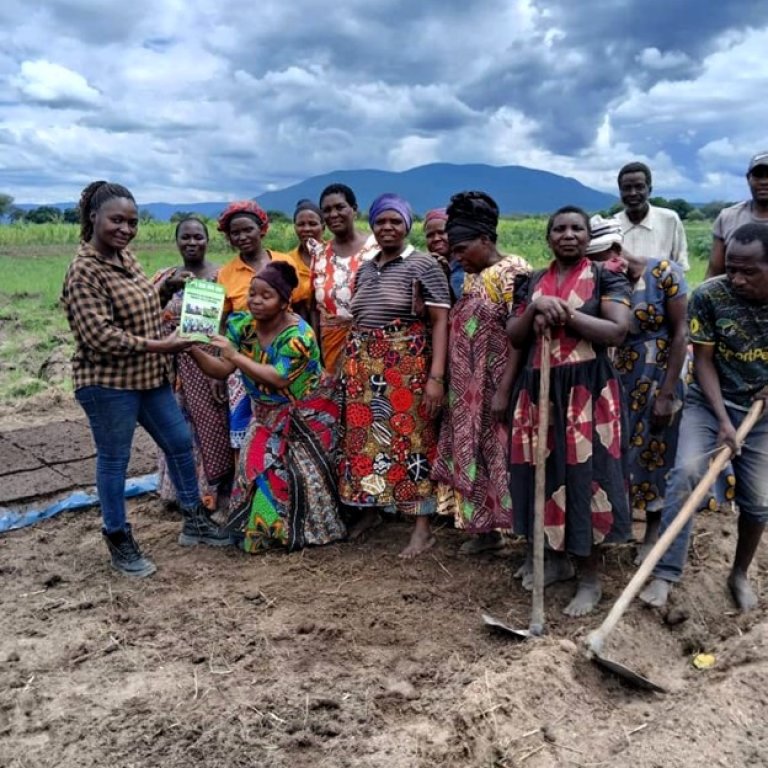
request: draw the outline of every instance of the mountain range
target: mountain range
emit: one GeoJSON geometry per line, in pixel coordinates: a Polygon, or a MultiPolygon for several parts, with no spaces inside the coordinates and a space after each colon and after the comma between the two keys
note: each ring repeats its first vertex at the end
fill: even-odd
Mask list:
{"type": "MultiPolygon", "coordinates": [[[[338,171],[313,177],[282,189],[262,193],[254,197],[263,208],[291,215],[298,200],[307,198],[317,201],[321,191],[331,183],[344,183],[355,191],[360,211],[365,211],[376,196],[384,192],[395,192],[409,201],[414,211],[421,215],[430,208],[446,206],[451,195],[459,191],[474,189],[485,191],[496,200],[503,214],[547,214],[565,204],[578,205],[591,212],[608,208],[617,201],[615,196],[590,188],[571,178],[544,171],[518,166],[499,167],[480,164],[457,164],[434,163],[399,172],[372,170],[358,170],[338,171]]],[[[141,210],[147,210],[157,219],[168,220],[175,211],[186,211],[214,217],[226,206],[226,202],[180,203],[156,202],[140,204],[141,210]]],[[[74,207],[74,203],[53,204],[62,209],[74,207]]],[[[29,209],[37,206],[26,204],[18,207],[29,209]]]]}

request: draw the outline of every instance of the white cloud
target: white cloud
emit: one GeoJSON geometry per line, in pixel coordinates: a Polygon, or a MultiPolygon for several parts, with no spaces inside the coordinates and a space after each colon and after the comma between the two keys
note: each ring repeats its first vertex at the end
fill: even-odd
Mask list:
{"type": "Polygon", "coordinates": [[[645,92],[635,88],[612,112],[612,122],[618,134],[633,144],[640,132],[653,136],[652,141],[642,141],[641,145],[672,146],[687,145],[695,149],[693,160],[687,162],[686,173],[677,172],[668,186],[671,194],[683,195],[698,201],[712,199],[741,199],[746,193],[744,174],[748,158],[766,144],[765,127],[768,116],[768,104],[758,95],[768,91],[768,72],[764,65],[765,51],[768,47],[768,28],[737,36],[727,32],[716,42],[715,49],[704,61],[701,71],[695,79],[682,82],[661,81],[645,92]]]}
{"type": "Polygon", "coordinates": [[[689,63],[690,59],[687,55],[679,51],[670,51],[662,53],[657,47],[649,47],[642,50],[637,57],[637,62],[644,66],[654,70],[674,69],[689,63]]]}
{"type": "Polygon", "coordinates": [[[439,139],[435,137],[407,136],[399,140],[388,155],[389,160],[388,164],[392,170],[404,170],[421,165],[436,162],[440,159],[439,144],[439,139]]]}
{"type": "Polygon", "coordinates": [[[364,0],[342,0],[323,10],[308,0],[267,0],[243,14],[211,0],[134,0],[130,15],[118,14],[99,0],[41,0],[31,8],[20,0],[5,0],[0,9],[0,188],[20,201],[47,202],[74,200],[84,183],[98,175],[128,184],[140,199],[183,201],[248,196],[335,169],[370,168],[398,169],[433,161],[526,165],[560,173],[613,193],[617,169],[631,158],[651,163],[659,193],[701,200],[744,195],[743,171],[749,156],[764,146],[768,107],[759,96],[768,86],[764,61],[768,32],[764,25],[747,31],[748,0],[732,0],[703,14],[690,14],[694,0],[679,3],[668,25],[643,25],[644,3],[628,0],[616,12],[597,0],[490,0],[474,5],[454,0],[394,0],[378,7],[364,0]]]}
{"type": "Polygon", "coordinates": [[[19,73],[12,81],[24,99],[54,107],[59,106],[78,106],[89,107],[95,105],[100,97],[99,91],[89,85],[85,77],[67,67],[42,59],[22,62],[19,73]]]}

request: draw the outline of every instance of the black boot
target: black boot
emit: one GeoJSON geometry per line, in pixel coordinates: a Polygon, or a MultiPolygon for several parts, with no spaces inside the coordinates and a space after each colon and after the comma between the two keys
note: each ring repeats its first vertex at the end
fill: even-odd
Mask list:
{"type": "Polygon", "coordinates": [[[111,565],[119,572],[125,575],[135,577],[146,577],[156,572],[156,566],[148,558],[144,557],[132,533],[131,525],[126,523],[124,530],[109,533],[103,532],[103,536],[106,542],[111,555],[111,565]]]}
{"type": "Polygon", "coordinates": [[[213,523],[206,508],[201,504],[193,510],[182,509],[183,527],[178,539],[179,544],[183,546],[191,546],[203,543],[210,546],[221,547],[230,545],[230,534],[213,523]]]}

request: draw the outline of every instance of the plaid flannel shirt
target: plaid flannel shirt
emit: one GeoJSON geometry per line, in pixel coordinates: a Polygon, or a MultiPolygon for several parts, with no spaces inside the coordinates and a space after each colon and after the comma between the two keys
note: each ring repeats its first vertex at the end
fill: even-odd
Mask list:
{"type": "Polygon", "coordinates": [[[158,295],[133,254],[127,250],[120,252],[120,264],[108,260],[86,242],[81,244],[66,273],[61,298],[77,346],[72,359],[74,389],[95,385],[117,389],[147,390],[160,386],[168,381],[168,363],[165,355],[146,352],[146,340],[161,338],[161,309],[158,295]]]}

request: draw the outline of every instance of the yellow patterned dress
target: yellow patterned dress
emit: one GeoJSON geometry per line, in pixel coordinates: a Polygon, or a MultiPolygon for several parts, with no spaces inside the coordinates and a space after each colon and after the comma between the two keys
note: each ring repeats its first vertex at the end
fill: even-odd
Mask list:
{"type": "Polygon", "coordinates": [[[513,522],[508,470],[508,424],[495,422],[491,414],[491,401],[499,385],[509,353],[509,345],[505,327],[514,305],[514,285],[516,276],[530,271],[530,265],[521,257],[510,254],[478,274],[466,274],[462,295],[449,314],[448,406],[443,415],[438,446],[438,456],[433,471],[433,478],[438,481],[438,502],[441,513],[452,508],[457,527],[476,533],[512,529],[513,522]]]}

